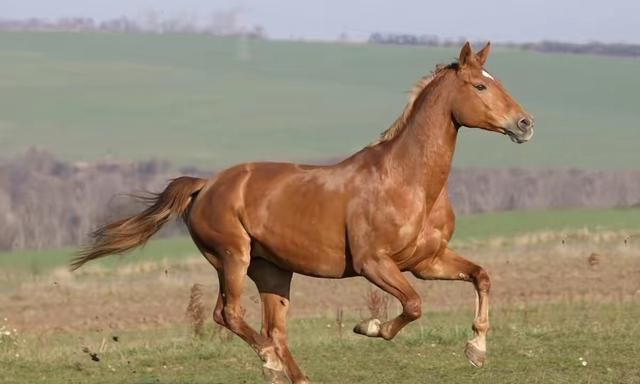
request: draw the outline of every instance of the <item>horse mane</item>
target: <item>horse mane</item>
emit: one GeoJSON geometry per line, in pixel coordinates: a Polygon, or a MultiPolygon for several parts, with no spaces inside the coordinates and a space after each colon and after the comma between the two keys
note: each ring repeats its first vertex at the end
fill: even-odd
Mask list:
{"type": "Polygon", "coordinates": [[[378,139],[370,144],[369,147],[375,146],[381,143],[391,140],[399,135],[406,127],[416,107],[415,103],[421,94],[433,80],[437,75],[448,69],[458,69],[458,62],[453,62],[447,65],[438,64],[435,70],[419,79],[414,85],[408,93],[408,101],[400,116],[393,122],[391,126],[380,134],[378,139]]]}

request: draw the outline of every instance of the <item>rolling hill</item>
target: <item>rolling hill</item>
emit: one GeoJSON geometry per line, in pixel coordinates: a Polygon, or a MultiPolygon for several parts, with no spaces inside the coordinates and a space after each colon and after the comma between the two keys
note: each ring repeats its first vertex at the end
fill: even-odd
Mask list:
{"type": "MultiPolygon", "coordinates": [[[[68,160],[93,160],[107,157],[126,160],[166,159],[181,165],[218,168],[242,161],[267,159],[317,162],[348,155],[370,142],[400,113],[405,101],[405,92],[418,78],[433,69],[436,64],[454,59],[456,50],[412,47],[246,40],[187,35],[143,35],[72,33],[0,32],[0,153],[7,157],[36,145],[68,160]]],[[[637,167],[640,157],[636,147],[640,139],[636,93],[640,86],[640,65],[633,59],[537,53],[495,49],[487,66],[537,118],[537,136],[527,145],[515,146],[507,138],[469,129],[462,131],[454,165],[462,167],[568,167],[596,169],[625,169],[637,167]]]]}

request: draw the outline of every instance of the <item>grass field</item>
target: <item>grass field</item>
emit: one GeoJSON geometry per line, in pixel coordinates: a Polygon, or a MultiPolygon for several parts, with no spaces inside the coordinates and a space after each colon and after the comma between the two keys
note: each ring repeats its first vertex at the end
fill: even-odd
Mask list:
{"type": "Polygon", "coordinates": [[[465,242],[476,240],[481,240],[497,236],[508,237],[520,234],[542,231],[557,232],[565,230],[572,231],[583,229],[589,229],[596,232],[600,230],[628,230],[633,233],[640,231],[640,209],[577,209],[575,210],[531,211],[516,211],[469,215],[459,217],[456,222],[456,232],[454,236],[454,241],[465,242]]]}
{"type": "MultiPolygon", "coordinates": [[[[409,280],[423,300],[423,318],[400,333],[393,343],[353,336],[350,329],[357,321],[368,317],[367,298],[372,286],[361,278],[334,280],[295,276],[292,285],[290,339],[293,352],[314,383],[404,383],[429,382],[484,383],[639,383],[638,347],[640,304],[640,244],[637,240],[637,211],[530,213],[525,215],[501,214],[471,217],[475,224],[460,220],[462,240],[457,250],[486,268],[492,279],[491,301],[492,305],[488,365],[480,371],[469,366],[461,352],[469,336],[474,296],[470,283],[409,280]],[[493,224],[496,232],[472,232],[464,225],[479,226],[493,224]],[[511,241],[492,242],[495,235],[511,241]],[[540,224],[544,236],[534,236],[540,224]],[[605,218],[591,223],[588,217],[605,218]],[[336,314],[345,313],[342,322],[336,314]]],[[[189,239],[170,239],[151,242],[145,251],[123,259],[113,258],[88,265],[72,275],[64,267],[70,251],[4,254],[0,256],[0,383],[260,383],[260,361],[241,341],[214,327],[210,317],[218,289],[215,273],[203,258],[196,256],[189,239]],[[203,339],[194,339],[185,315],[192,285],[202,284],[204,311],[208,328],[203,339]],[[89,353],[95,353],[100,362],[92,361],[89,353]]],[[[259,328],[260,307],[256,289],[249,282],[242,303],[250,323],[259,328]]],[[[390,316],[400,311],[396,302],[391,300],[387,308],[390,316]]]]}
{"type": "MultiPolygon", "coordinates": [[[[0,153],[6,156],[37,145],[71,160],[92,160],[109,155],[117,159],[167,159],[182,164],[216,168],[242,161],[263,159],[320,161],[349,154],[371,141],[400,113],[405,101],[404,92],[422,75],[429,72],[438,63],[453,60],[456,50],[407,47],[240,40],[184,35],[137,35],[65,33],[0,33],[0,153]]],[[[564,55],[550,55],[496,49],[487,66],[537,118],[537,132],[532,144],[513,146],[507,138],[469,130],[462,133],[456,156],[457,166],[620,168],[634,168],[640,159],[635,144],[640,140],[636,93],[640,85],[640,66],[635,59],[564,55]]]]}
{"type": "MultiPolygon", "coordinates": [[[[290,329],[292,350],[314,383],[407,383],[435,382],[440,383],[636,383],[640,382],[640,368],[637,363],[640,347],[636,341],[640,336],[640,304],[586,304],[533,306],[522,309],[496,310],[489,342],[489,358],[487,366],[480,370],[470,367],[462,353],[462,347],[471,334],[468,325],[472,313],[453,311],[427,313],[417,324],[410,325],[392,342],[368,339],[354,335],[346,328],[341,336],[333,319],[318,318],[294,321],[290,329]]],[[[203,340],[193,339],[185,326],[143,331],[75,333],[19,337],[17,345],[0,346],[0,364],[3,368],[0,383],[127,383],[132,384],[171,383],[261,383],[259,360],[238,338],[214,337],[210,331],[203,340]],[[93,362],[83,348],[97,354],[100,362],[93,362]],[[119,342],[113,342],[112,336],[118,336],[119,342]]],[[[353,320],[348,318],[345,327],[350,327],[353,320]]]]}
{"type": "MultiPolygon", "coordinates": [[[[602,230],[613,231],[627,230],[630,235],[640,233],[640,209],[582,209],[578,210],[568,210],[517,212],[504,212],[463,216],[457,219],[454,244],[461,245],[498,237],[508,238],[516,235],[537,232],[553,232],[566,231],[570,233],[580,230],[589,230],[597,233],[602,230]]],[[[189,237],[153,240],[144,248],[135,251],[123,258],[114,257],[98,261],[105,266],[110,267],[129,262],[140,262],[158,260],[180,260],[198,253],[189,237]]],[[[28,250],[0,253],[0,268],[5,267],[27,269],[34,273],[42,272],[67,264],[76,249],[61,249],[59,250],[32,251],[28,250]]]]}

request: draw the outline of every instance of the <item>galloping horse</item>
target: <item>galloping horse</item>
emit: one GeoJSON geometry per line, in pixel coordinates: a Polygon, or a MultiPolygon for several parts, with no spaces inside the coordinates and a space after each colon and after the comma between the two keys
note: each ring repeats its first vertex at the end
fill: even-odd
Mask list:
{"type": "Polygon", "coordinates": [[[171,181],[164,191],[150,198],[148,207],[143,212],[99,228],[93,234],[94,243],[71,262],[74,270],[90,260],[112,254],[120,254],[143,244],[169,220],[181,216],[199,250],[217,271],[220,289],[213,315],[214,321],[232,331],[250,345],[263,361],[265,370],[280,378],[287,376],[294,384],[309,383],[289,351],[285,327],[292,273],[327,278],[362,276],[400,301],[403,312],[386,323],[374,318],[356,325],[355,333],[390,340],[404,327],[421,316],[421,299],[402,272],[409,271],[419,279],[462,280],[472,282],[476,292],[475,316],[472,328],[475,336],[466,344],[465,355],[474,366],[481,367],[485,362],[489,312],[488,297],[490,282],[487,271],[447,247],[454,230],[455,217],[448,197],[447,184],[458,131],[463,126],[501,133],[522,144],[533,136],[533,119],[483,67],[490,52],[490,44],[474,54],[468,42],[462,48],[457,62],[436,68],[434,72],[417,83],[402,114],[380,139],[338,164],[322,166],[262,162],[241,164],[225,170],[208,179],[180,177],[171,181]],[[262,331],[258,333],[244,321],[240,301],[247,275],[254,281],[260,293],[263,308],[262,331]]]}

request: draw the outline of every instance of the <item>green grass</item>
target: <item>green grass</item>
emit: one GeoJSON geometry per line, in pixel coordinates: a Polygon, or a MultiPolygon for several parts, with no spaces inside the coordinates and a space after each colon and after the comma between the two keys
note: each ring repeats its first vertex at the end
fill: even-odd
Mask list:
{"type": "Polygon", "coordinates": [[[456,223],[455,241],[481,240],[494,236],[501,236],[505,237],[539,231],[550,231],[587,229],[594,230],[627,230],[636,231],[640,230],[640,209],[585,209],[542,211],[516,211],[469,215],[460,217],[456,223]]]}
{"type": "MultiPolygon", "coordinates": [[[[405,102],[405,91],[421,76],[434,68],[435,64],[455,59],[457,50],[411,47],[257,41],[186,35],[140,35],[68,33],[0,33],[0,39],[0,154],[11,155],[35,144],[70,160],[94,160],[109,155],[119,160],[162,158],[182,164],[218,168],[242,161],[267,159],[320,161],[349,154],[367,144],[399,114],[405,102]]],[[[457,166],[620,168],[634,168],[640,159],[636,146],[640,139],[636,93],[640,86],[640,67],[637,60],[576,55],[547,55],[496,48],[487,66],[537,118],[537,135],[530,144],[517,146],[501,136],[467,130],[462,133],[456,156],[457,166]]]]}
{"type": "MultiPolygon", "coordinates": [[[[576,303],[526,307],[519,309],[497,309],[492,312],[492,330],[489,337],[489,358],[485,369],[471,368],[462,353],[465,342],[471,335],[469,325],[473,314],[466,312],[428,312],[416,323],[409,326],[391,342],[353,335],[349,330],[355,319],[347,320],[342,337],[333,318],[297,319],[292,322],[289,334],[293,353],[314,383],[416,383],[421,382],[454,383],[638,383],[640,372],[637,362],[640,351],[637,341],[640,336],[640,307],[637,303],[609,304],[576,303]]],[[[18,336],[16,344],[0,345],[0,382],[5,383],[204,383],[261,383],[259,359],[237,337],[225,342],[221,338],[208,336],[203,340],[193,340],[186,328],[143,330],[112,330],[82,334],[58,332],[47,336],[18,336]],[[81,350],[84,346],[97,353],[101,362],[94,362],[81,350]],[[112,342],[112,335],[119,335],[119,342],[112,342]]]]}
{"type": "MultiPolygon", "coordinates": [[[[112,267],[118,265],[122,265],[123,262],[140,262],[152,260],[157,262],[159,260],[175,261],[199,254],[197,249],[190,237],[174,237],[176,238],[158,239],[150,241],[145,247],[137,249],[126,255],[126,257],[111,257],[103,259],[97,262],[106,267],[112,267]]],[[[17,251],[0,253],[0,268],[7,267],[27,269],[36,274],[49,270],[53,268],[67,265],[78,249],[74,248],[64,248],[66,249],[46,250],[39,251],[21,250],[17,251]]]]}
{"type": "MultiPolygon", "coordinates": [[[[482,240],[498,236],[506,237],[538,231],[579,230],[583,229],[598,230],[628,230],[636,233],[640,228],[640,209],[582,209],[576,210],[534,211],[528,212],[507,212],[473,215],[459,217],[456,222],[455,243],[463,243],[475,240],[482,240]]],[[[166,239],[152,240],[146,247],[136,250],[125,257],[114,257],[102,259],[98,262],[107,267],[111,267],[125,263],[133,262],[166,260],[168,261],[179,260],[199,253],[190,238],[186,237],[166,239]]],[[[20,251],[0,253],[0,267],[26,269],[36,274],[57,267],[66,265],[76,249],[63,249],[59,250],[33,251],[20,251]]]]}

